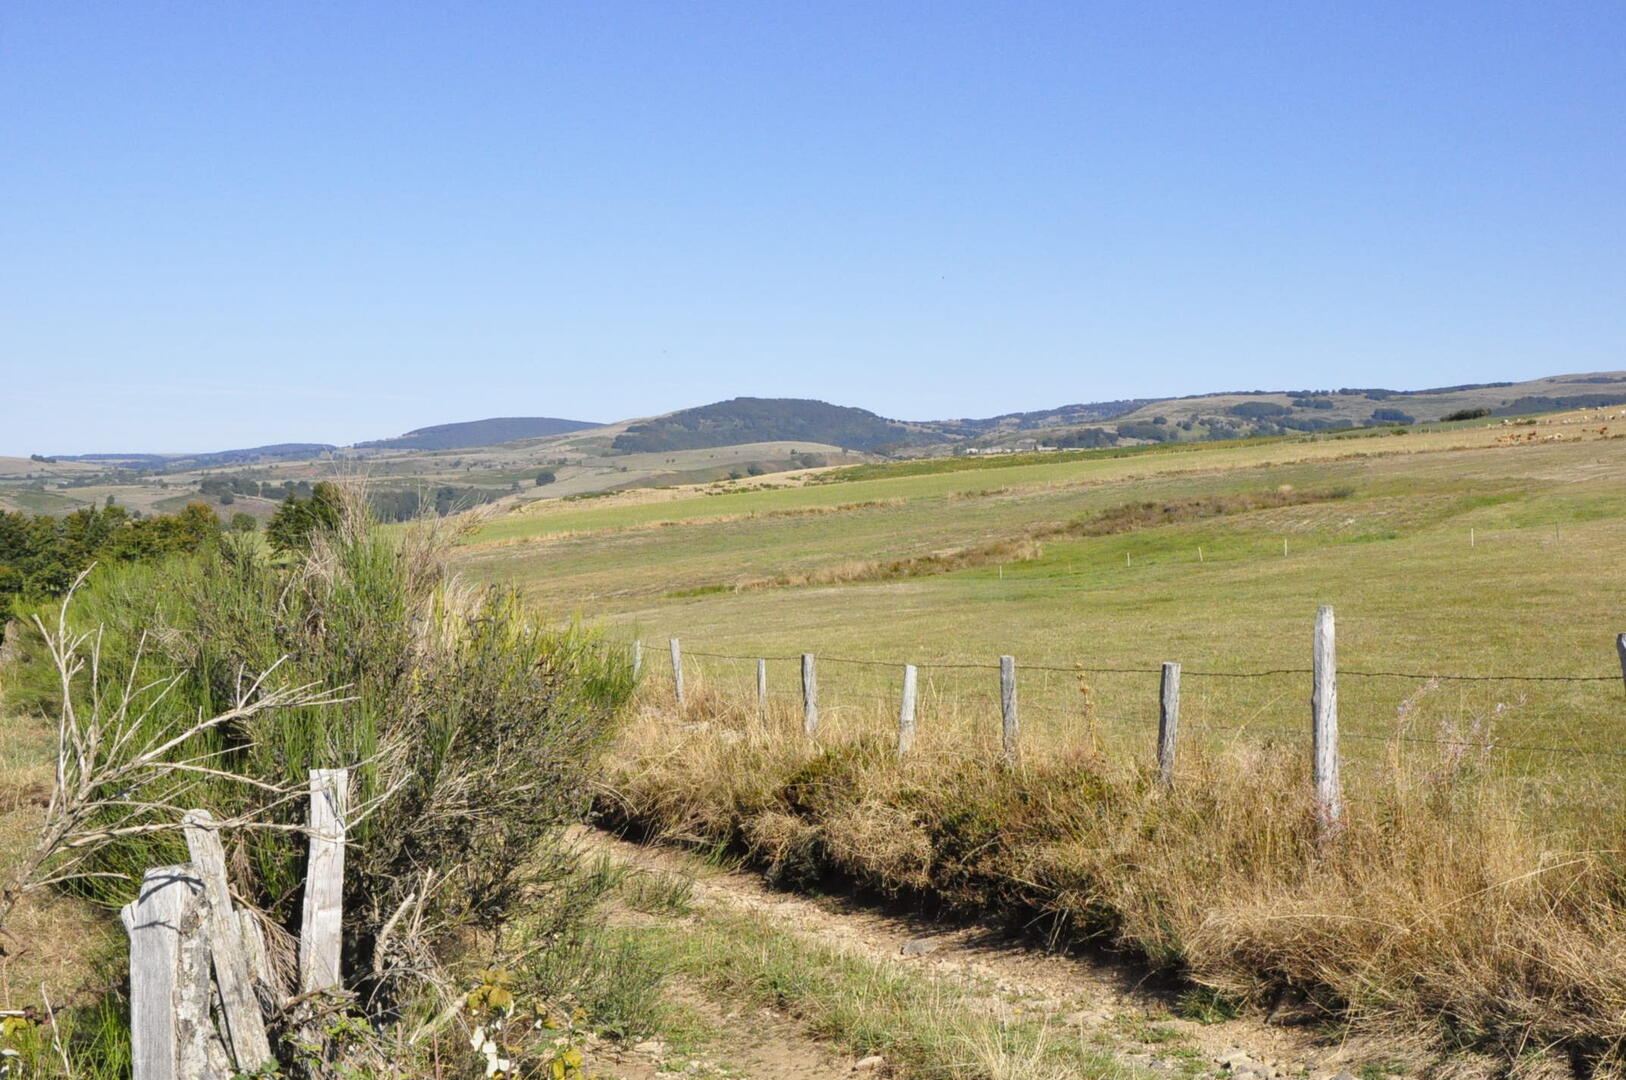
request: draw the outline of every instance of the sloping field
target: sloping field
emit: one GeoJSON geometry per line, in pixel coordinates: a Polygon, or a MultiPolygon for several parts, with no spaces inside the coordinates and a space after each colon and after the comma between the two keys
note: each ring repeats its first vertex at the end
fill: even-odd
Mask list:
{"type": "Polygon", "coordinates": [[[811,886],[833,875],[875,890],[1047,927],[1067,940],[1103,939],[1240,1004],[1309,999],[1311,1014],[1429,1053],[1444,1075],[1487,1075],[1545,1048],[1539,1069],[1613,1075],[1626,1034],[1626,921],[1620,913],[1626,698],[1614,638],[1626,628],[1626,442],[1593,412],[1529,424],[954,468],[862,468],[859,479],[717,495],[678,492],[499,520],[464,550],[462,568],[475,580],[516,581],[561,619],[584,613],[643,641],[645,707],[621,739],[606,787],[604,814],[642,829],[745,853],[781,884],[811,886]],[[1328,835],[1309,799],[1310,620],[1320,603],[1336,607],[1346,824],[1328,835]],[[1183,664],[1180,756],[1168,791],[1152,769],[1161,662],[1183,664]],[[1021,761],[1002,766],[997,657],[1017,657],[1021,761]],[[922,691],[913,750],[895,752],[903,663],[918,664],[922,691]],[[803,734],[799,654],[817,656],[819,726],[803,734]],[[687,704],[674,702],[666,638],[682,639],[687,704]],[[767,659],[768,706],[755,703],[756,658],[767,659]]]}
{"type": "MultiPolygon", "coordinates": [[[[1588,413],[1528,426],[1491,426],[1378,438],[1286,442],[1125,457],[1108,456],[707,495],[695,490],[610,498],[499,518],[470,542],[461,566],[476,581],[516,581],[555,615],[607,618],[654,644],[676,635],[687,643],[697,678],[746,689],[754,679],[754,662],[707,659],[698,653],[789,658],[803,652],[893,665],[825,665],[820,688],[831,706],[891,697],[903,662],[990,664],[1007,652],[1024,668],[1023,703],[1034,722],[1070,723],[1078,714],[1080,664],[1097,713],[1139,734],[1155,711],[1155,678],[1140,670],[1174,659],[1191,671],[1253,672],[1308,667],[1310,617],[1321,602],[1338,609],[1342,666],[1355,672],[1606,677],[1619,672],[1612,640],[1626,625],[1626,592],[1616,562],[1626,531],[1626,443],[1588,413]],[[1287,490],[1302,502],[1082,537],[1060,527],[1131,506],[1287,490]]],[[[1348,730],[1374,734],[1392,729],[1396,708],[1415,693],[1452,714],[1492,710],[1505,742],[1560,736],[1626,749],[1615,722],[1622,692],[1619,682],[1512,683],[1349,676],[1342,687],[1348,730]]],[[[1248,680],[1188,677],[1186,711],[1192,723],[1302,726],[1305,679],[1293,674],[1248,680]]],[[[929,695],[991,707],[998,686],[984,668],[925,669],[929,695]]],[[[770,662],[774,689],[795,689],[791,660],[770,662]]]]}

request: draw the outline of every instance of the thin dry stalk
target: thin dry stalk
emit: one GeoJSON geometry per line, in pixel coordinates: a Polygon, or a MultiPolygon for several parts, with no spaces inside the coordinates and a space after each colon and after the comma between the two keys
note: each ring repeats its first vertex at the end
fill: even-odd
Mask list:
{"type": "Polygon", "coordinates": [[[141,648],[123,684],[108,688],[102,680],[100,631],[73,631],[67,618],[74,595],[89,573],[86,569],[63,598],[52,626],[35,619],[59,679],[61,695],[53,784],[35,847],[15,865],[0,895],[0,929],[22,896],[78,878],[121,875],[85,870],[86,864],[111,842],[134,835],[180,831],[190,779],[202,776],[243,783],[269,795],[270,801],[253,812],[215,822],[215,828],[300,828],[271,824],[263,818],[267,810],[304,794],[215,767],[215,753],[193,749],[203,734],[271,710],[328,705],[348,700],[312,685],[271,689],[264,685],[281,661],[252,678],[240,677],[231,709],[181,722],[167,721],[160,710],[178,678],[140,683],[141,648]]]}

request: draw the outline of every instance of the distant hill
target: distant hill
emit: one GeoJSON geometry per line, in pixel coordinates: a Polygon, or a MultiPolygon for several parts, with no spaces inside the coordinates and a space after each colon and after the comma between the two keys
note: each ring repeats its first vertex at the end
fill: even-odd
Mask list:
{"type": "Polygon", "coordinates": [[[1485,382],[1403,391],[1372,387],[1349,387],[1276,391],[1244,390],[1112,404],[1112,415],[1080,424],[1081,417],[1059,415],[1094,406],[1070,406],[1054,411],[1058,417],[1049,420],[1042,411],[993,419],[1005,422],[959,421],[938,426],[960,425],[983,448],[1018,448],[1035,444],[1062,447],[1108,446],[1123,443],[1198,441],[1434,421],[1471,415],[1504,416],[1626,405],[1626,372],[1550,376],[1523,382],[1485,382]]]}
{"type": "Polygon", "coordinates": [[[1019,431],[1109,420],[1166,399],[1158,398],[1144,398],[1100,402],[1071,404],[1043,410],[1009,413],[982,419],[961,419],[932,422],[929,426],[950,435],[974,437],[1001,431],[1019,431]]]}
{"type": "Polygon", "coordinates": [[[339,449],[331,444],[297,443],[283,443],[234,450],[189,454],[113,453],[75,455],[55,455],[55,460],[80,462],[134,469],[165,469],[180,465],[201,468],[225,465],[308,459],[339,449]]]}
{"type": "Polygon", "coordinates": [[[834,405],[818,400],[744,397],[683,410],[632,425],[614,439],[612,450],[624,452],[652,452],[697,449],[747,443],[803,440],[865,451],[940,441],[942,437],[926,427],[889,420],[864,409],[834,405]]]}
{"type": "Polygon", "coordinates": [[[597,423],[547,417],[505,417],[430,426],[413,430],[395,438],[354,443],[356,449],[398,449],[441,450],[493,445],[518,440],[563,434],[601,426],[597,423]]]}

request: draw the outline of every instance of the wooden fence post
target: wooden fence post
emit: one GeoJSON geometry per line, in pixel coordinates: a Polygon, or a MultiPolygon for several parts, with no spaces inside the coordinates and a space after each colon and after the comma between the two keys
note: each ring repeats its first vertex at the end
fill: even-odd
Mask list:
{"type": "Polygon", "coordinates": [[[181,1042],[191,1034],[183,1028],[197,1025],[197,1017],[182,1018],[177,1010],[182,998],[182,936],[195,930],[203,888],[189,864],[151,868],[145,872],[136,900],[125,906],[119,914],[130,941],[130,989],[133,1080],[192,1080],[182,1072],[181,1042]]]}
{"type": "Polygon", "coordinates": [[[1158,762],[1160,783],[1167,788],[1172,784],[1176,753],[1180,697],[1180,664],[1171,662],[1164,662],[1161,671],[1158,747],[1158,762]]]}
{"type": "Polygon", "coordinates": [[[632,671],[634,682],[638,680],[641,673],[642,657],[642,653],[643,649],[641,640],[635,639],[633,642],[632,665],[632,671]]]}
{"type": "Polygon", "coordinates": [[[1000,672],[1002,723],[1002,745],[1004,761],[1007,766],[1015,766],[1019,758],[1019,723],[1017,707],[1015,664],[1014,656],[1002,655],[999,662],[1000,672]]]}
{"type": "Polygon", "coordinates": [[[1622,633],[1617,636],[1616,642],[1617,650],[1622,670],[1623,686],[1626,686],[1626,633],[1622,633]]]}
{"type": "Polygon", "coordinates": [[[204,897],[203,926],[218,988],[229,1048],[239,1073],[253,1073],[273,1059],[259,1003],[254,990],[250,961],[242,940],[241,925],[233,912],[226,872],[224,849],[211,814],[206,810],[191,810],[181,818],[192,865],[201,881],[204,897]]]}
{"type": "Polygon", "coordinates": [[[303,906],[299,956],[301,994],[341,986],[340,970],[345,832],[348,807],[348,769],[314,769],[310,770],[309,853],[303,906]]]}
{"type": "Polygon", "coordinates": [[[1313,769],[1317,808],[1323,831],[1331,834],[1341,825],[1343,814],[1338,739],[1335,631],[1334,612],[1332,606],[1322,605],[1317,612],[1314,631],[1312,708],[1313,714],[1313,769]]]}
{"type": "Polygon", "coordinates": [[[680,709],[685,705],[684,685],[680,643],[677,637],[669,638],[669,645],[673,676],[676,703],[680,709]]]}
{"type": "Polygon", "coordinates": [[[765,658],[758,658],[756,668],[756,686],[759,718],[766,719],[768,712],[768,694],[767,667],[765,658]]]}
{"type": "Polygon", "coordinates": [[[897,753],[900,758],[909,753],[914,745],[915,737],[915,717],[917,690],[917,666],[905,664],[900,708],[897,753]]]}
{"type": "Polygon", "coordinates": [[[810,736],[815,733],[818,724],[817,685],[814,655],[810,653],[803,653],[801,659],[802,688],[804,701],[804,732],[810,736]]]}

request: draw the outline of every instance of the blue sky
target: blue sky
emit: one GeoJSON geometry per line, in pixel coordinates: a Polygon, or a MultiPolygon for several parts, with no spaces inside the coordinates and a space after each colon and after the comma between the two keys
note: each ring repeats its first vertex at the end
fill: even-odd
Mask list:
{"type": "Polygon", "coordinates": [[[1626,367],[1626,6],[1619,3],[725,3],[87,3],[12,0],[0,31],[0,453],[213,449],[295,439],[344,443],[428,424],[503,414],[614,420],[740,395],[819,397],[907,419],[981,415],[1078,401],[1256,387],[1419,386],[1626,367]]]}

